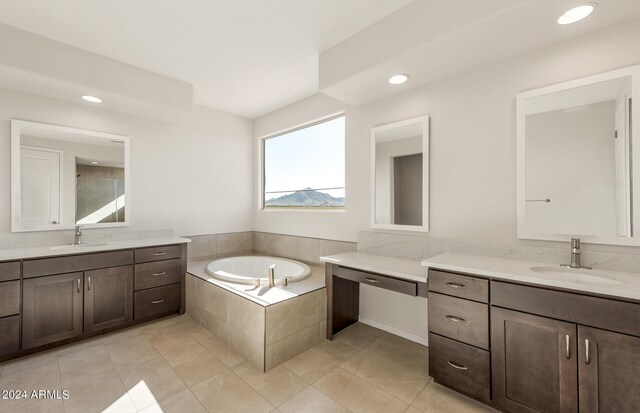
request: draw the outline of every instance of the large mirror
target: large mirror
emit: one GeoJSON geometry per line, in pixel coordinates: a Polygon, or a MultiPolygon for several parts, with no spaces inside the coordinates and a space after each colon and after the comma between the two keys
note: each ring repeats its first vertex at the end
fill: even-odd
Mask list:
{"type": "Polygon", "coordinates": [[[563,240],[576,236],[587,242],[609,244],[640,245],[639,208],[634,206],[634,196],[638,191],[640,181],[639,164],[633,150],[635,146],[632,125],[637,124],[638,110],[633,109],[633,96],[637,95],[640,82],[638,66],[522,93],[517,96],[518,229],[518,237],[526,239],[563,240]]]}
{"type": "Polygon", "coordinates": [[[11,124],[12,148],[12,232],[70,229],[76,226],[103,227],[126,226],[130,224],[130,208],[129,195],[130,187],[129,138],[124,136],[12,119],[11,124]]]}
{"type": "Polygon", "coordinates": [[[372,199],[371,224],[372,228],[418,231],[428,231],[429,227],[428,217],[429,197],[429,119],[427,115],[372,128],[372,154],[371,158],[372,170],[372,199]]]}

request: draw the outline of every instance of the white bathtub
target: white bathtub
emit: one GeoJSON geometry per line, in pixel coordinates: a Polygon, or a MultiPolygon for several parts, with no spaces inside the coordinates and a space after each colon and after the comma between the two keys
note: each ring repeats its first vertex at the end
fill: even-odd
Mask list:
{"type": "Polygon", "coordinates": [[[295,282],[307,278],[311,273],[311,269],[306,264],[296,261],[287,259],[264,256],[239,256],[215,260],[208,264],[207,269],[208,273],[218,279],[234,283],[258,285],[268,285],[268,270],[271,265],[276,265],[275,271],[276,285],[282,285],[284,277],[288,277],[288,282],[295,282]]]}

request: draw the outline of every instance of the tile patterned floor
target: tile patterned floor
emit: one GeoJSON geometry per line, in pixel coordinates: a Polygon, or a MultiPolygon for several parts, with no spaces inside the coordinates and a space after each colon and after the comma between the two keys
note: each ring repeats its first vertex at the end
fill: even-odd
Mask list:
{"type": "Polygon", "coordinates": [[[27,390],[69,390],[70,397],[66,400],[0,400],[0,412],[65,412],[166,413],[265,412],[337,412],[478,413],[492,410],[435,384],[427,374],[428,364],[425,347],[363,324],[356,324],[337,335],[333,342],[325,342],[265,373],[259,372],[242,357],[187,316],[176,316],[5,363],[0,365],[0,389],[27,390]]]}

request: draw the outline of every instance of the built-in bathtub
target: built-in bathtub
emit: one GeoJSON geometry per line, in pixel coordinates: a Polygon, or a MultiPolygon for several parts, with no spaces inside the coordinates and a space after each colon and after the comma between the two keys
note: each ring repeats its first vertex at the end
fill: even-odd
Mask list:
{"type": "Polygon", "coordinates": [[[275,285],[284,285],[285,278],[288,283],[297,282],[305,279],[310,276],[311,270],[309,266],[303,263],[289,259],[265,256],[238,256],[219,259],[213,261],[207,265],[207,272],[211,275],[220,280],[238,284],[247,284],[261,286],[268,285],[269,281],[268,277],[269,269],[273,268],[275,272],[275,285]]]}
{"type": "Polygon", "coordinates": [[[259,369],[266,371],[320,343],[324,338],[326,326],[326,296],[324,268],[282,258],[259,256],[238,256],[213,260],[193,260],[188,263],[186,286],[186,303],[187,313],[213,334],[219,338],[259,369]],[[268,287],[268,268],[275,264],[276,283],[274,287],[268,287]],[[288,285],[284,285],[284,277],[289,277],[288,285]]]}

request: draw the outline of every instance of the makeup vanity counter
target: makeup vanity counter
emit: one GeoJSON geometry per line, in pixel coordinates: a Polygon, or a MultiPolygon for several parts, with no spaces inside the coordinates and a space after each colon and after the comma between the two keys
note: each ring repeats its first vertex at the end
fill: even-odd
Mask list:
{"type": "Polygon", "coordinates": [[[428,268],[429,286],[428,296],[429,374],[439,383],[505,412],[597,412],[601,411],[630,412],[640,411],[640,382],[636,379],[640,367],[640,274],[594,269],[572,269],[553,264],[451,253],[446,253],[424,260],[421,264],[428,268]]]}
{"type": "Polygon", "coordinates": [[[160,317],[185,311],[185,279],[188,238],[167,237],[119,241],[72,246],[42,247],[0,250],[0,361],[27,354],[119,329],[160,317]]]}
{"type": "Polygon", "coordinates": [[[408,295],[414,297],[427,297],[427,271],[416,261],[382,256],[357,252],[349,252],[334,255],[321,257],[320,260],[325,263],[325,280],[327,291],[327,324],[326,339],[331,340],[333,335],[359,320],[359,299],[360,283],[408,295]]]}

